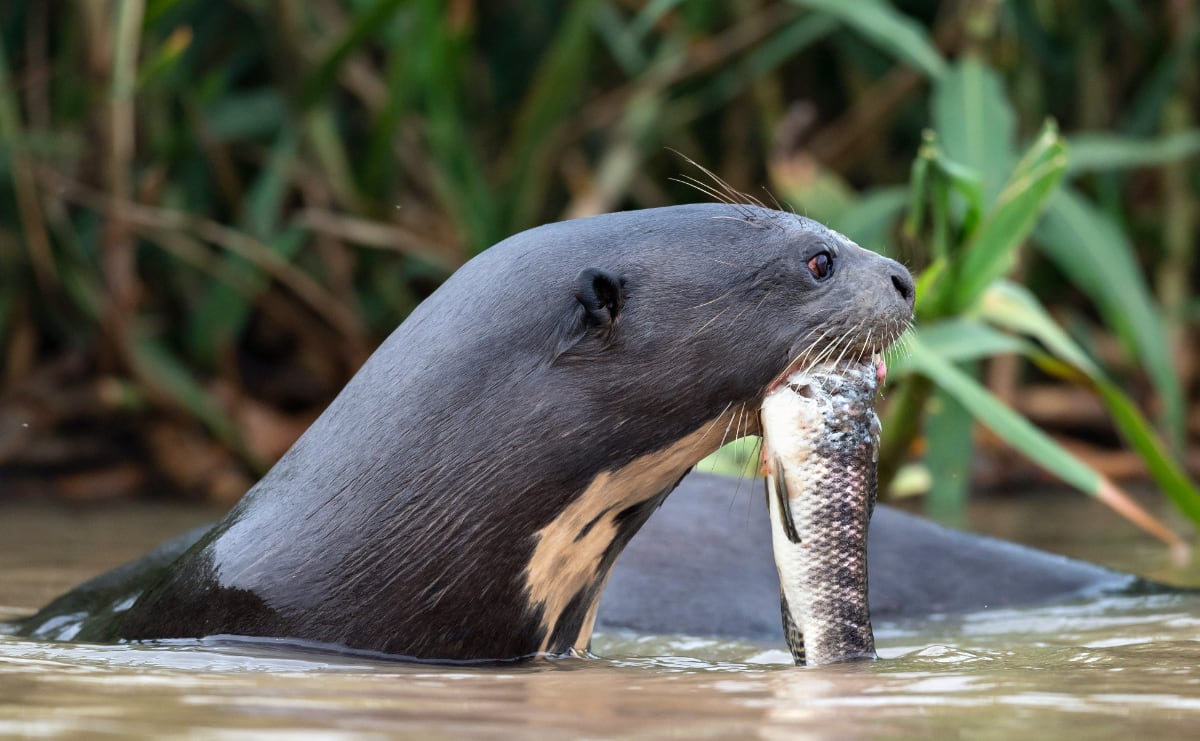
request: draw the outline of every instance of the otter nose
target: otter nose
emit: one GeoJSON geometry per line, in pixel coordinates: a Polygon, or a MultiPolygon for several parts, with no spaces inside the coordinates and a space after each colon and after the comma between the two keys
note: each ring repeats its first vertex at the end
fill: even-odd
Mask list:
{"type": "Polygon", "coordinates": [[[902,298],[910,307],[913,305],[915,297],[915,290],[913,280],[908,270],[899,264],[895,264],[891,273],[891,281],[893,286],[902,298]]]}

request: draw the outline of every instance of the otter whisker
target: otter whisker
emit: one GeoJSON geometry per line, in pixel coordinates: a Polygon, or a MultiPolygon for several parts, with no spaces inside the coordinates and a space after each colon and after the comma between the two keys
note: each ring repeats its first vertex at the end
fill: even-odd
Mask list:
{"type": "Polygon", "coordinates": [[[765,193],[769,196],[775,207],[775,210],[780,211],[784,211],[784,209],[775,195],[766,185],[760,186],[765,193]]]}
{"type": "Polygon", "coordinates": [[[701,326],[698,330],[688,337],[689,340],[698,336],[714,322],[727,312],[730,307],[727,306],[720,311],[701,326]]]}
{"type": "Polygon", "coordinates": [[[689,163],[691,164],[712,180],[716,187],[726,193],[730,199],[730,203],[739,199],[744,199],[748,200],[761,208],[764,207],[761,201],[748,194],[734,188],[726,181],[717,175],[710,169],[685,156],[689,163]]]}
{"type": "MultiPolygon", "coordinates": [[[[842,336],[834,338],[830,343],[824,345],[819,349],[814,357],[807,359],[806,366],[810,367],[825,363],[833,354],[842,341],[842,336]]],[[[823,334],[821,340],[827,339],[829,335],[823,334]]]]}
{"type": "Polygon", "coordinates": [[[760,309],[763,305],[768,297],[770,296],[774,289],[770,288],[764,292],[763,296],[755,307],[756,311],[760,309]]]}
{"type": "MultiPolygon", "coordinates": [[[[706,439],[713,428],[731,408],[735,402],[730,400],[723,409],[709,424],[705,429],[700,439],[706,439]]],[[[721,440],[723,445],[724,436],[721,440]]]]}
{"type": "Polygon", "coordinates": [[[679,177],[673,177],[669,179],[671,180],[690,187],[712,198],[721,203],[738,208],[739,213],[746,217],[745,221],[750,221],[753,215],[752,212],[741,210],[744,205],[731,198],[727,195],[687,175],[683,175],[679,177]]]}
{"type": "MultiPolygon", "coordinates": [[[[711,432],[714,426],[721,421],[733,406],[734,402],[730,401],[718,416],[713,419],[705,429],[699,440],[706,440],[711,432]]],[[[726,423],[726,429],[721,438],[718,448],[723,446],[727,437],[729,428],[733,421],[732,416],[726,423]]]]}
{"type": "MultiPolygon", "coordinates": [[[[745,403],[743,400],[738,415],[737,426],[734,441],[743,439],[746,422],[745,403]]],[[[742,482],[745,476],[744,473],[745,466],[740,466],[738,473],[738,482],[735,488],[733,501],[731,499],[730,510],[732,512],[732,506],[740,492],[742,482]]]]}
{"type": "Polygon", "coordinates": [[[718,297],[692,307],[693,310],[701,308],[717,302],[722,300],[730,296],[735,290],[731,289],[718,297]]]}
{"type": "Polygon", "coordinates": [[[809,364],[806,359],[811,355],[813,351],[827,336],[827,331],[821,327],[814,327],[807,332],[800,340],[805,346],[796,357],[790,360],[786,367],[790,368],[794,368],[809,364]],[[820,332],[820,336],[808,342],[818,332],[820,332]]]}
{"type": "Polygon", "coordinates": [[[748,218],[741,218],[730,216],[712,216],[711,218],[714,220],[731,220],[740,222],[745,223],[753,223],[753,220],[748,218]]]}
{"type": "Polygon", "coordinates": [[[670,180],[690,187],[715,199],[719,202],[729,205],[738,205],[723,192],[689,175],[683,174],[669,178],[670,180]]]}
{"type": "MultiPolygon", "coordinates": [[[[739,209],[749,220],[753,220],[756,215],[746,204],[739,202],[744,199],[756,204],[760,208],[766,208],[759,200],[748,194],[735,189],[712,171],[677,150],[670,149],[675,153],[712,180],[716,187],[707,188],[717,200],[739,209]],[[725,195],[717,195],[715,191],[720,191],[725,195]]],[[[702,184],[697,179],[684,175],[694,183],[693,188],[702,184]]]]}

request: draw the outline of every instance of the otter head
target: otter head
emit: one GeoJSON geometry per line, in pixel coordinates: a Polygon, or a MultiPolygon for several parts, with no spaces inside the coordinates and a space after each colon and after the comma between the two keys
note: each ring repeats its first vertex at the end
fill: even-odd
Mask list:
{"type": "MultiPolygon", "coordinates": [[[[903,265],[862,248],[812,219],[756,207],[711,204],[608,215],[595,220],[610,227],[604,249],[572,250],[581,267],[569,287],[561,283],[559,304],[569,306],[558,318],[552,364],[566,373],[596,411],[614,430],[640,417],[655,426],[678,424],[673,433],[734,406],[756,407],[772,384],[798,368],[824,361],[864,361],[889,346],[911,322],[914,297],[913,279],[903,265]],[[570,307],[568,292],[578,305],[570,307]]],[[[743,424],[740,435],[755,431],[743,424]]]]}
{"type": "Polygon", "coordinates": [[[910,323],[915,295],[908,270],[810,219],[750,206],[702,205],[609,215],[533,230],[555,255],[549,262],[568,269],[544,289],[557,292],[551,330],[539,329],[549,340],[545,366],[528,376],[534,386],[561,406],[534,421],[543,447],[559,450],[559,462],[579,458],[593,466],[581,479],[587,482],[537,532],[525,575],[531,611],[541,615],[544,652],[586,647],[599,594],[616,555],[687,470],[722,443],[760,430],[757,412],[765,393],[795,368],[824,361],[863,361],[889,346],[910,323]]]}

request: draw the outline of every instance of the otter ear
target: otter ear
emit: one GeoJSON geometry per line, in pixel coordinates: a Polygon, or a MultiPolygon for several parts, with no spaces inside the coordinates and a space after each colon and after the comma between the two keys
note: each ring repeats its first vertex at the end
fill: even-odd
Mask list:
{"type": "Polygon", "coordinates": [[[574,291],[575,296],[584,308],[587,320],[591,324],[606,329],[611,329],[615,324],[625,301],[625,281],[623,277],[613,272],[598,268],[589,268],[582,271],[576,279],[574,291]]]}

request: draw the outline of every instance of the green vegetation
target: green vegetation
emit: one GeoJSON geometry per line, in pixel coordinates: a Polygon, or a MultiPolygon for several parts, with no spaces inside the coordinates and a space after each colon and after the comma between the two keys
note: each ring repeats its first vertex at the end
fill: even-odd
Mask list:
{"type": "MultiPolygon", "coordinates": [[[[881,470],[889,478],[923,438],[931,506],[944,513],[962,505],[973,448],[968,426],[979,416],[1008,444],[1077,488],[1117,501],[1110,478],[1010,408],[1029,384],[1062,383],[1089,388],[1105,405],[1112,425],[1093,436],[1123,438],[1178,509],[1200,523],[1200,498],[1179,461],[1197,442],[1195,344],[1200,132],[1200,13],[1190,3],[912,2],[798,0],[703,3],[682,0],[483,3],[466,0],[322,0],[312,3],[113,0],[68,4],[13,0],[0,9],[0,412],[17,397],[66,398],[65,389],[98,388],[90,406],[58,409],[35,421],[33,441],[0,429],[0,466],[28,465],[27,448],[102,417],[133,419],[128,434],[160,434],[163,426],[217,441],[253,473],[278,452],[260,438],[286,436],[331,397],[378,340],[459,263],[503,237],[542,222],[603,211],[697,200],[697,193],[672,178],[693,172],[675,149],[764,201],[763,186],[789,206],[902,260],[919,274],[918,329],[894,363],[881,470]]],[[[174,483],[168,458],[154,452],[152,462],[174,483]]]]}

